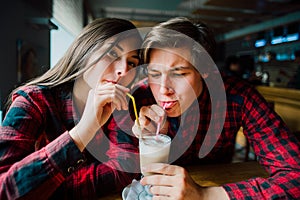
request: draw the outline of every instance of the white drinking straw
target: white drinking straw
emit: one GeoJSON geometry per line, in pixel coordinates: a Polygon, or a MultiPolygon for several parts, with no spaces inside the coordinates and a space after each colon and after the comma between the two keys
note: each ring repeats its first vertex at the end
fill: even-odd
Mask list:
{"type": "MultiPolygon", "coordinates": [[[[157,125],[156,136],[156,140],[158,140],[158,136],[161,124],[161,120],[160,120],[157,125]]],[[[164,104],[163,108],[165,111],[166,104],[164,104]]]]}

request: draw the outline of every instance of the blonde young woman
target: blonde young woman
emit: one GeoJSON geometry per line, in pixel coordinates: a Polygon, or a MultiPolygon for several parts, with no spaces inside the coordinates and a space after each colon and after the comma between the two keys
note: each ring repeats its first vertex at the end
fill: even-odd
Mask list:
{"type": "MultiPolygon", "coordinates": [[[[141,44],[141,38],[138,31],[131,22],[120,19],[108,18],[110,19],[98,19],[87,25],[74,41],[65,54],[57,64],[43,75],[27,83],[13,91],[9,107],[0,130],[0,199],[15,199],[19,198],[32,199],[46,199],[50,198],[69,199],[94,199],[109,191],[119,189],[128,184],[132,178],[131,174],[119,171],[114,166],[123,167],[118,163],[127,157],[122,153],[116,151],[105,142],[105,128],[113,111],[126,110],[127,104],[126,93],[130,91],[127,85],[133,80],[135,73],[128,73],[131,69],[136,67],[139,63],[138,50],[141,44]],[[85,148],[92,142],[97,145],[104,145],[98,153],[107,157],[105,161],[100,160],[91,155],[85,148]]],[[[130,137],[120,136],[116,133],[107,135],[114,145],[119,145],[130,150],[130,137]]]]}

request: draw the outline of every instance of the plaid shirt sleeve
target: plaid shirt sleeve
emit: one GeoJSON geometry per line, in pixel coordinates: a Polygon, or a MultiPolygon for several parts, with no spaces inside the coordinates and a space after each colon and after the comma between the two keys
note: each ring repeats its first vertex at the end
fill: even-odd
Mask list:
{"type": "MultiPolygon", "coordinates": [[[[127,134],[127,131],[123,128],[119,128],[118,123],[120,121],[111,118],[107,126],[103,127],[101,133],[96,135],[92,142],[87,146],[86,151],[91,152],[93,158],[88,159],[87,163],[74,172],[68,179],[66,183],[68,185],[67,189],[71,191],[64,192],[69,194],[67,199],[94,199],[113,192],[119,192],[126,186],[131,183],[134,178],[139,178],[138,163],[137,155],[138,150],[135,142],[136,138],[127,134]],[[108,149],[104,151],[103,146],[107,146],[108,149]]],[[[114,117],[118,117],[116,113],[114,117]]]]}
{"type": "Polygon", "coordinates": [[[260,164],[266,169],[270,176],[269,178],[254,178],[244,181],[236,183],[226,184],[223,186],[231,199],[300,199],[300,147],[299,142],[291,133],[280,117],[269,107],[267,102],[264,99],[255,89],[251,88],[247,89],[241,85],[236,84],[239,93],[243,94],[242,117],[244,133],[254,150],[260,164]]]}
{"type": "Polygon", "coordinates": [[[0,183],[0,199],[15,199],[24,196],[31,198],[32,196],[41,195],[46,198],[54,192],[61,184],[69,173],[68,171],[69,167],[77,165],[77,161],[83,159],[83,156],[75,145],[67,132],[62,135],[45,147],[35,152],[35,147],[39,133],[43,128],[42,126],[44,117],[42,113],[44,108],[41,103],[33,104],[33,96],[31,97],[23,91],[19,91],[20,95],[14,95],[14,100],[3,122],[3,126],[0,129],[0,183]]]}
{"type": "MultiPolygon", "coordinates": [[[[104,163],[95,159],[86,152],[81,153],[71,138],[66,128],[62,128],[63,121],[60,119],[61,113],[56,110],[56,103],[50,101],[51,97],[37,89],[32,89],[20,90],[17,95],[14,95],[14,100],[3,121],[3,125],[0,130],[0,199],[46,199],[50,198],[69,199],[91,199],[113,190],[120,189],[131,182],[132,178],[137,176],[133,173],[127,173],[120,170],[125,164],[119,167],[119,161],[128,159],[125,154],[114,149],[115,146],[120,144],[123,148],[130,149],[134,152],[137,148],[130,146],[130,142],[121,132],[113,131],[107,137],[112,141],[107,151],[108,160],[104,163]],[[45,133],[50,141],[44,147],[37,150],[36,148],[39,138],[45,133]]],[[[114,127],[113,119],[109,126],[114,127]]],[[[59,102],[61,107],[66,102],[59,102]]],[[[102,155],[106,152],[100,152],[102,155]]]]}

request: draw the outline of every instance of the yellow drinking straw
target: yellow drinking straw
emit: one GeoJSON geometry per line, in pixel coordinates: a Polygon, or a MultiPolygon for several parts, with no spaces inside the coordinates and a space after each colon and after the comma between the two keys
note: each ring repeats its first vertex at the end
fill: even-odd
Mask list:
{"type": "Polygon", "coordinates": [[[132,101],[133,105],[134,111],[135,116],[138,127],[140,128],[140,125],[138,116],[136,106],[135,99],[131,94],[127,93],[125,94],[130,97],[132,101]]]}

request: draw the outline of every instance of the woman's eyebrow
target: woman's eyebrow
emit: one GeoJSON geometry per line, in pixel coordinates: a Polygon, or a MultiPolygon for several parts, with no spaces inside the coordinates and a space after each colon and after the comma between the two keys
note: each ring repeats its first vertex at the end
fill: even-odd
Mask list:
{"type": "Polygon", "coordinates": [[[134,55],[131,57],[139,60],[140,60],[140,57],[138,55],[134,55]]]}
{"type": "Polygon", "coordinates": [[[124,51],[124,50],[119,44],[114,42],[109,42],[111,43],[108,43],[111,47],[112,48],[116,47],[122,51],[124,51]]]}

